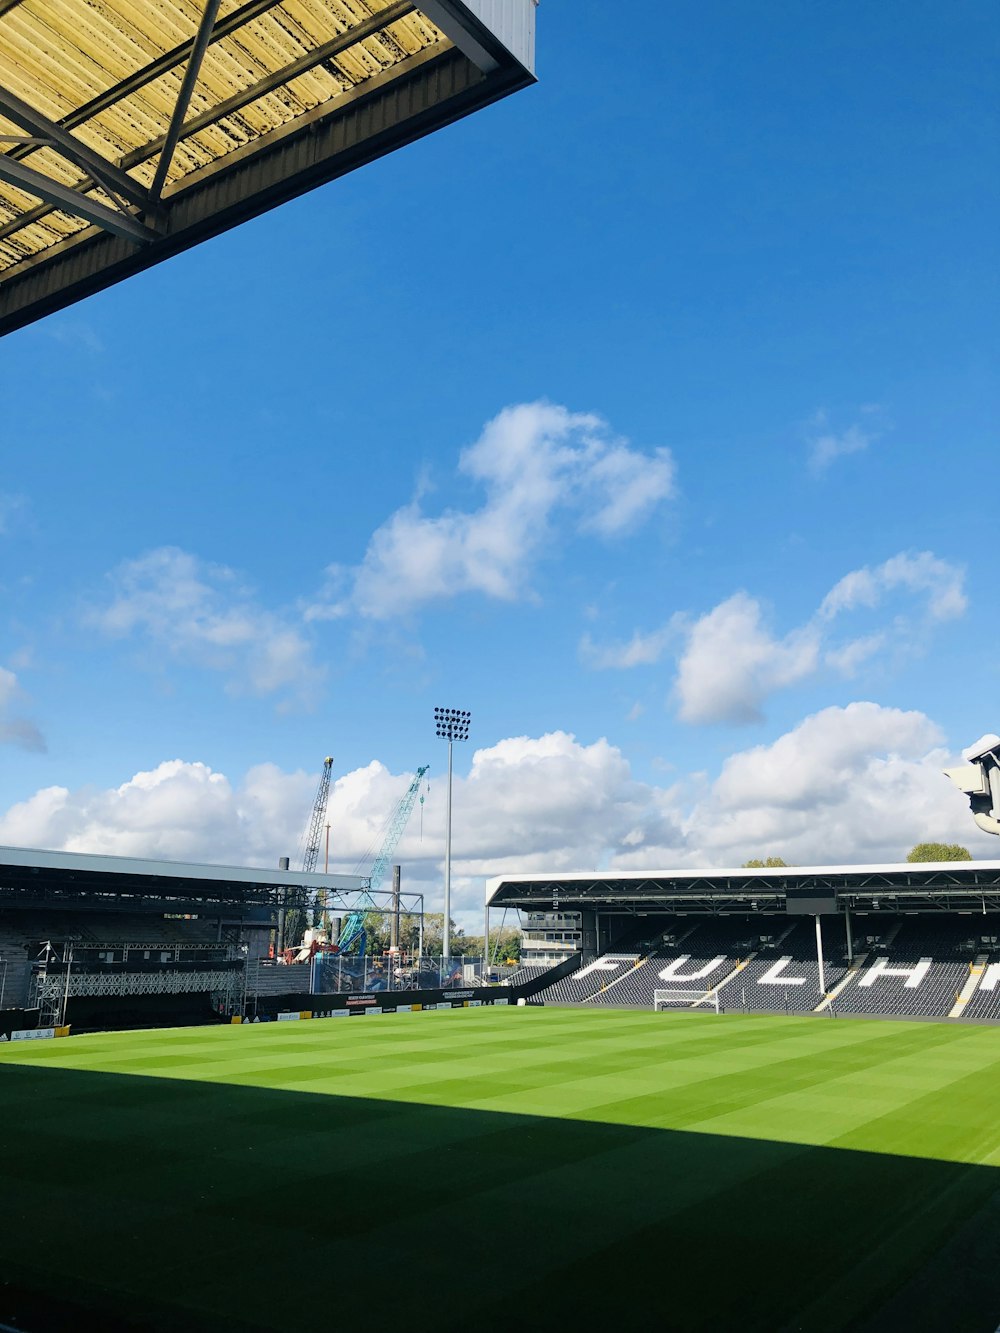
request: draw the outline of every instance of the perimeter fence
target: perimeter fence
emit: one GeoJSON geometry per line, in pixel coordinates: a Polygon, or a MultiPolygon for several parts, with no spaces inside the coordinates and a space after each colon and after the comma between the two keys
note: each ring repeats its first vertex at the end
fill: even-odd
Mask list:
{"type": "Polygon", "coordinates": [[[446,959],[432,956],[410,958],[405,963],[378,957],[355,957],[319,953],[312,959],[312,994],[336,994],[356,991],[360,992],[453,989],[484,985],[498,978],[496,969],[487,977],[483,958],[463,956],[446,959]]]}

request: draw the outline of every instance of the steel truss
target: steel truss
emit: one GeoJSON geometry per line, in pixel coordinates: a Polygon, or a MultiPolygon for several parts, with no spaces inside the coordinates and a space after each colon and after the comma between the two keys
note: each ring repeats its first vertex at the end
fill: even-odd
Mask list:
{"type": "Polygon", "coordinates": [[[241,1012],[245,994],[245,970],[241,967],[194,971],[129,972],[125,970],[71,973],[68,979],[65,972],[51,972],[34,977],[32,985],[32,1005],[40,1007],[42,1026],[51,1026],[57,1021],[66,1000],[84,996],[126,997],[144,995],[167,995],[211,992],[213,1003],[222,1002],[227,1013],[241,1012]]]}
{"type": "Polygon", "coordinates": [[[996,865],[958,862],[945,867],[923,868],[919,863],[891,868],[820,870],[784,868],[771,874],[702,874],[621,878],[609,875],[503,883],[491,900],[491,907],[511,907],[526,911],[558,910],[612,912],[638,916],[654,913],[724,914],[736,912],[786,912],[786,891],[835,894],[839,905],[862,912],[1000,912],[1000,872],[996,865]]]}
{"type": "MultiPolygon", "coordinates": [[[[239,222],[534,81],[533,74],[500,46],[456,0],[431,0],[429,17],[444,37],[438,44],[402,57],[380,72],[347,87],[338,95],[168,185],[167,180],[179,143],[221,123],[314,70],[342,76],[337,58],[375,37],[400,51],[390,30],[395,23],[423,10],[414,0],[395,0],[205,109],[188,115],[206,52],[216,43],[279,7],[283,0],[251,0],[219,19],[219,0],[204,0],[196,33],[55,121],[0,84],[0,114],[20,130],[0,137],[0,179],[41,202],[0,224],[2,241],[58,212],[77,217],[87,226],[11,266],[0,278],[7,299],[0,301],[0,334],[184,249],[239,222]],[[182,76],[165,131],[112,158],[93,151],[74,131],[167,75],[182,76]],[[76,177],[65,184],[37,169],[29,160],[42,149],[56,153],[75,168],[76,177]],[[129,173],[155,159],[156,167],[148,187],[129,173]]],[[[0,17],[16,6],[17,0],[0,0],[0,17]]]]}

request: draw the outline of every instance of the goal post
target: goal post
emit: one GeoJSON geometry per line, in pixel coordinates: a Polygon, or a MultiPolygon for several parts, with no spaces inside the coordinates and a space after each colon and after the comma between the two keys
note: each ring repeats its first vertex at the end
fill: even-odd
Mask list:
{"type": "Polygon", "coordinates": [[[668,989],[655,989],[654,994],[653,1006],[655,1012],[660,1011],[660,1006],[681,1003],[690,1008],[703,1005],[714,1008],[715,1014],[719,1013],[719,1006],[718,991],[690,990],[675,988],[668,989]]]}

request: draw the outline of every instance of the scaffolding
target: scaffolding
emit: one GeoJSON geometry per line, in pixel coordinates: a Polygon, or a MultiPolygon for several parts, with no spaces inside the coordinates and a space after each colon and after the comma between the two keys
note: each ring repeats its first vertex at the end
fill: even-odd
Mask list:
{"type": "Polygon", "coordinates": [[[228,1013],[242,1013],[245,1005],[246,983],[246,968],[228,966],[215,969],[147,971],[110,970],[98,972],[80,971],[75,973],[69,968],[39,973],[33,978],[31,1005],[40,1009],[40,1026],[53,1026],[64,1021],[68,1000],[78,997],[127,997],[143,995],[171,995],[209,992],[214,1005],[228,1013]]]}

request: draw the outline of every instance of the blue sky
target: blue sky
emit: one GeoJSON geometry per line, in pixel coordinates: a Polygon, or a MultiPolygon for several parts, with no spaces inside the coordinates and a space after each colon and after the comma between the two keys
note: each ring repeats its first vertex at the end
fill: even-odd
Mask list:
{"type": "Polygon", "coordinates": [[[961,839],[980,856],[997,855],[939,773],[942,763],[998,721],[997,516],[997,12],[992,4],[651,6],[616,27],[601,4],[548,2],[538,10],[538,86],[3,341],[0,502],[0,841],[269,863],[299,839],[324,754],[335,755],[332,839],[344,868],[354,868],[417,764],[433,765],[423,842],[412,826],[402,847],[410,879],[439,882],[444,755],[432,732],[434,704],[472,709],[472,740],[457,757],[456,840],[462,913],[477,914],[484,875],[506,868],[727,864],[775,852],[799,863],[900,858],[918,837],[961,839]]]}

